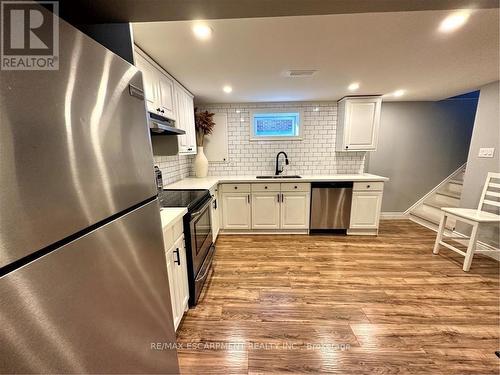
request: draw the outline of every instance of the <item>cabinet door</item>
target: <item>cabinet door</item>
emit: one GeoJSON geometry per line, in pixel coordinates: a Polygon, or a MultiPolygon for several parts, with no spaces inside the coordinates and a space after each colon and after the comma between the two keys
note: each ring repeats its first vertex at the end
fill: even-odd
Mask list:
{"type": "Polygon", "coordinates": [[[158,94],[158,87],[157,70],[141,55],[137,53],[135,56],[136,60],[136,65],[138,69],[142,72],[143,76],[143,80],[144,92],[145,100],[148,111],[159,114],[161,114],[159,105],[158,94]]]}
{"type": "Polygon", "coordinates": [[[350,228],[369,229],[377,229],[379,224],[382,196],[382,192],[373,192],[367,191],[365,192],[353,192],[352,200],[350,224],[350,228]]]}
{"type": "Polygon", "coordinates": [[[180,298],[179,291],[177,287],[177,276],[178,278],[177,266],[174,261],[175,261],[175,255],[174,253],[175,245],[166,252],[166,258],[168,278],[170,293],[172,309],[172,313],[174,324],[176,330],[181,318],[180,306],[179,302],[180,298]]]}
{"type": "Polygon", "coordinates": [[[222,193],[223,201],[222,209],[223,225],[223,229],[237,229],[246,230],[251,228],[250,194],[244,193],[222,193]]]}
{"type": "Polygon", "coordinates": [[[279,229],[280,225],[280,215],[279,192],[273,192],[263,193],[252,193],[251,197],[252,219],[252,229],[279,229]]]}
{"type": "Polygon", "coordinates": [[[345,112],[345,129],[346,145],[348,150],[375,150],[377,144],[381,102],[379,98],[374,99],[353,99],[346,102],[345,112]]]}
{"type": "Polygon", "coordinates": [[[176,242],[174,246],[174,262],[176,270],[176,286],[178,293],[178,301],[179,315],[179,323],[182,318],[183,314],[188,308],[189,292],[188,282],[186,253],[184,235],[182,235],[176,242]]]}
{"type": "Polygon", "coordinates": [[[309,229],[310,203],[310,197],[309,193],[301,192],[283,192],[281,195],[281,229],[309,229]]]}
{"type": "Polygon", "coordinates": [[[218,199],[218,193],[219,192],[215,191],[212,196],[211,219],[212,223],[213,239],[214,244],[217,238],[220,227],[219,208],[220,203],[218,199]]]}
{"type": "Polygon", "coordinates": [[[160,72],[159,73],[159,78],[158,82],[159,88],[159,102],[161,111],[161,115],[170,119],[175,119],[176,117],[174,102],[174,84],[173,80],[168,77],[160,72]]]}
{"type": "Polygon", "coordinates": [[[179,85],[175,83],[175,93],[177,112],[176,126],[186,132],[185,134],[177,136],[179,145],[179,154],[196,154],[196,137],[194,121],[194,110],[193,97],[188,93],[179,85]]]}

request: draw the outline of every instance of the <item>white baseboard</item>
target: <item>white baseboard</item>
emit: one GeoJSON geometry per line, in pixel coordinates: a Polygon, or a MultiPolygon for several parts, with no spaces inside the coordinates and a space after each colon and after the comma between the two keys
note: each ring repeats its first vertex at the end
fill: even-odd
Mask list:
{"type": "Polygon", "coordinates": [[[410,215],[404,212],[381,212],[380,217],[381,220],[394,220],[407,219],[409,216],[410,215]]]}

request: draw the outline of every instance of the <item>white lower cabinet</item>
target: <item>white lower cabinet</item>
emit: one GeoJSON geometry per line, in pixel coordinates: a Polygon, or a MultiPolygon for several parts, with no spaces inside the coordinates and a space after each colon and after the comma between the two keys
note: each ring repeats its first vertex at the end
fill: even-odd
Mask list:
{"type": "MultiPolygon", "coordinates": [[[[310,183],[290,182],[268,182],[264,183],[225,183],[219,184],[219,195],[221,202],[221,229],[231,232],[246,231],[273,231],[287,233],[308,233],[310,221],[310,183]]],[[[377,235],[379,225],[384,183],[380,181],[368,181],[364,182],[354,182],[353,187],[350,222],[347,234],[356,235],[377,235]]]]}
{"type": "Polygon", "coordinates": [[[270,192],[266,193],[262,192],[252,193],[251,199],[252,219],[252,229],[280,229],[280,192],[270,192]]]}
{"type": "Polygon", "coordinates": [[[379,225],[380,214],[382,199],[382,191],[353,191],[352,200],[350,224],[350,229],[377,229],[379,225]]]}
{"type": "Polygon", "coordinates": [[[171,301],[174,327],[177,329],[182,319],[184,312],[188,310],[189,291],[187,271],[187,262],[182,218],[171,225],[163,228],[164,243],[166,251],[166,262],[171,301]]]}
{"type": "Polygon", "coordinates": [[[309,193],[301,192],[285,192],[281,194],[281,229],[309,229],[310,205],[310,197],[309,193]]]}
{"type": "Polygon", "coordinates": [[[224,229],[231,229],[246,230],[251,229],[251,216],[250,193],[230,193],[222,192],[222,223],[224,229]]]}
{"type": "Polygon", "coordinates": [[[212,233],[213,241],[215,244],[220,228],[220,204],[218,190],[217,186],[214,187],[210,189],[210,193],[212,198],[211,207],[211,213],[212,233]]]}
{"type": "Polygon", "coordinates": [[[222,229],[227,230],[244,230],[267,231],[294,230],[307,231],[309,227],[310,183],[255,183],[253,184],[221,184],[222,204],[222,229]]]}

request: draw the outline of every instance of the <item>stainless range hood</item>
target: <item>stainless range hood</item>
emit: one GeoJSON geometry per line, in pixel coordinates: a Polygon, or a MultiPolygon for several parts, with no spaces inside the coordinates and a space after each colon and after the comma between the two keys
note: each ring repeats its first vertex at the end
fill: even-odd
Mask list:
{"type": "Polygon", "coordinates": [[[149,111],[148,116],[149,129],[153,135],[180,135],[185,134],[185,131],[176,127],[174,121],[155,114],[150,112],[149,111]]]}

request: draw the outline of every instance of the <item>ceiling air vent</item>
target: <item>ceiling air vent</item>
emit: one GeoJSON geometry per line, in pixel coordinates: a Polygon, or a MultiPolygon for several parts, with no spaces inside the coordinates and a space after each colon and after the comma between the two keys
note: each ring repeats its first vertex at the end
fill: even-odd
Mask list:
{"type": "Polygon", "coordinates": [[[310,77],[314,75],[317,71],[318,70],[310,69],[308,70],[290,70],[286,72],[286,76],[289,77],[295,78],[304,77],[310,77]]]}

